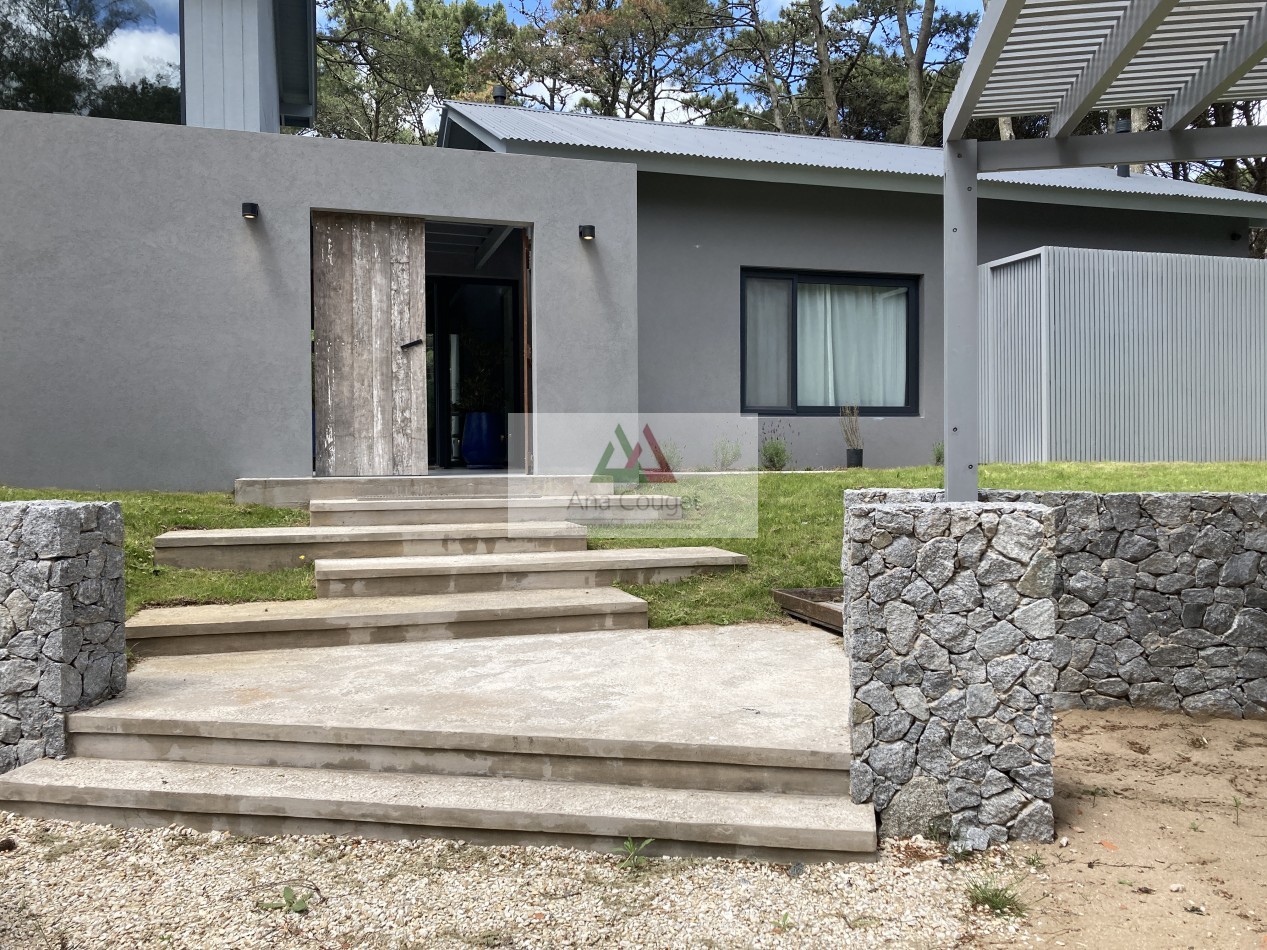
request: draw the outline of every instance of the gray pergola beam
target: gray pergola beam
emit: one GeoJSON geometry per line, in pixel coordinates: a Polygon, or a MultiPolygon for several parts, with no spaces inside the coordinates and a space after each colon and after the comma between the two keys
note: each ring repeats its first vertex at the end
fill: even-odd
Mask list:
{"type": "Polygon", "coordinates": [[[1049,134],[1053,137],[1064,137],[1070,135],[1150,38],[1154,32],[1178,4],[1178,0],[1133,0],[1121,18],[1109,33],[1074,85],[1066,94],[1053,112],[1049,134]]]}
{"type": "Polygon", "coordinates": [[[945,172],[943,210],[944,446],[945,497],[949,501],[978,501],[980,375],[979,370],[978,269],[977,264],[978,144],[976,140],[949,141],[944,148],[945,172]]]}
{"type": "Polygon", "coordinates": [[[982,23],[959,78],[943,121],[944,141],[959,140],[972,118],[981,95],[989,81],[1003,49],[1024,5],[1025,0],[992,0],[987,7],[982,23]]]}
{"type": "Polygon", "coordinates": [[[978,167],[981,172],[991,172],[1156,162],[1193,162],[1267,155],[1267,126],[1239,126],[1172,132],[1149,132],[1075,136],[1057,139],[1049,138],[979,143],[978,167]]]}
{"type": "Polygon", "coordinates": [[[1212,103],[1218,100],[1249,72],[1267,58],[1267,8],[1261,8],[1245,25],[1240,32],[1193,77],[1165,106],[1163,112],[1163,130],[1182,130],[1212,103]]]}

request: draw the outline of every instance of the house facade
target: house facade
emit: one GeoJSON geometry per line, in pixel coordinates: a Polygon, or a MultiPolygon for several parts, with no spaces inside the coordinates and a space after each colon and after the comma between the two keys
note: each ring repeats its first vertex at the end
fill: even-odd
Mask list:
{"type": "MultiPolygon", "coordinates": [[[[839,405],[860,405],[869,467],[927,463],[941,434],[942,366],[940,180],[937,150],[531,112],[511,107],[451,104],[442,122],[442,149],[344,141],[219,128],[171,127],[82,117],[0,113],[0,200],[7,213],[0,231],[0,483],[36,487],[228,489],[236,478],[423,474],[461,469],[570,473],[583,416],[730,415],[787,441],[797,466],[842,465],[839,405]],[[490,416],[492,455],[472,462],[466,422],[480,411],[490,416]]],[[[1267,219],[1267,200],[1097,169],[990,180],[983,187],[982,260],[1049,245],[1244,257],[1247,227],[1267,219]]]]}
{"type": "MultiPolygon", "coordinates": [[[[441,144],[454,148],[608,161],[637,166],[639,407],[643,412],[734,412],[759,415],[762,435],[784,437],[799,466],[842,467],[846,449],[838,424],[838,406],[848,401],[861,406],[866,465],[874,468],[929,463],[942,434],[943,385],[941,150],[528,111],[504,106],[450,103],[441,130],[441,144]],[[865,324],[887,321],[885,333],[865,324]]],[[[1045,245],[1246,258],[1249,225],[1266,223],[1267,199],[1148,176],[1119,177],[1113,169],[990,175],[983,184],[980,253],[981,264],[1045,245]]]]}

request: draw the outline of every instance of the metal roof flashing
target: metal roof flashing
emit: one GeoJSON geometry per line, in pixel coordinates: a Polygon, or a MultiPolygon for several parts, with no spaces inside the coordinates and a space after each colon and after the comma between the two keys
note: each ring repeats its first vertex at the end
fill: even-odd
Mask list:
{"type": "MultiPolygon", "coordinates": [[[[448,102],[444,109],[439,142],[446,146],[450,124],[457,126],[494,151],[564,158],[586,158],[635,164],[641,172],[939,195],[943,176],[943,149],[856,140],[845,140],[568,113],[553,113],[511,106],[448,102]]],[[[1119,178],[1112,169],[1093,167],[981,174],[982,196],[998,200],[1094,206],[1248,218],[1250,226],[1267,226],[1267,197],[1145,175],[1119,178]]]]}

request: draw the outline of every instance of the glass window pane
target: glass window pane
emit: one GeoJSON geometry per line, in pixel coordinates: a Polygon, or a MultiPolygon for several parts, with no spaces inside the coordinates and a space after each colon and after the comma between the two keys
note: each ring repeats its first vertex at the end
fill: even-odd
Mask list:
{"type": "Polygon", "coordinates": [[[791,281],[782,279],[748,278],[744,280],[745,300],[745,349],[746,405],[760,407],[790,407],[789,348],[790,309],[792,301],[791,281]]]}
{"type": "Polygon", "coordinates": [[[810,407],[837,407],[842,406],[899,407],[905,405],[907,357],[907,288],[891,287],[802,283],[797,284],[797,329],[798,405],[810,407]]]}

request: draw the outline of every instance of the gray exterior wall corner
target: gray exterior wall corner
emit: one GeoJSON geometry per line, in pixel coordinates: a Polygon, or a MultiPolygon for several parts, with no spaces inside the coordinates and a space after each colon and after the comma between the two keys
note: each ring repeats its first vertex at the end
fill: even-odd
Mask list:
{"type": "Polygon", "coordinates": [[[0,392],[7,410],[0,414],[0,484],[91,489],[229,489],[238,476],[303,476],[311,473],[310,214],[315,209],[488,221],[528,226],[534,238],[532,302],[538,409],[637,405],[637,382],[629,368],[637,363],[636,174],[632,166],[158,125],[68,116],[0,112],[0,204],[7,212],[0,239],[0,392]],[[576,238],[578,223],[595,223],[600,240],[588,247],[576,238]],[[259,202],[262,216],[250,223],[239,216],[242,201],[259,202]]]}

